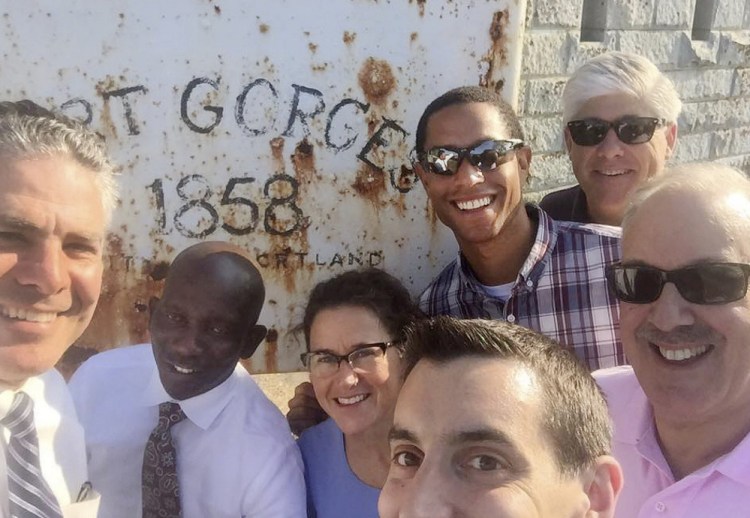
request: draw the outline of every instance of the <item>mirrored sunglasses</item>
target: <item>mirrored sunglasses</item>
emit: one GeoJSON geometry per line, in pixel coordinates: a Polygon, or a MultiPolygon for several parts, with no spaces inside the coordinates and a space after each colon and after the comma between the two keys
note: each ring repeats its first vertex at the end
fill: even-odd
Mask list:
{"type": "Polygon", "coordinates": [[[617,298],[624,302],[635,304],[646,304],[656,301],[660,296],[665,284],[669,282],[673,283],[680,294],[685,300],[691,303],[705,305],[712,305],[729,303],[743,298],[747,292],[750,275],[750,264],[736,263],[705,263],[668,271],[645,265],[623,265],[618,263],[607,267],[607,278],[617,298]]]}
{"type": "Polygon", "coordinates": [[[467,159],[469,163],[483,172],[491,171],[503,163],[508,161],[508,154],[513,151],[525,146],[524,141],[517,139],[509,139],[505,140],[486,140],[468,148],[436,147],[417,154],[417,162],[426,170],[434,174],[450,176],[457,172],[463,160],[467,159]]]}
{"type": "Polygon", "coordinates": [[[648,117],[625,117],[611,122],[595,118],[589,118],[567,122],[567,127],[574,143],[581,146],[596,146],[604,140],[610,128],[612,128],[620,141],[626,144],[640,144],[650,141],[657,127],[666,123],[663,119],[648,117]]]}

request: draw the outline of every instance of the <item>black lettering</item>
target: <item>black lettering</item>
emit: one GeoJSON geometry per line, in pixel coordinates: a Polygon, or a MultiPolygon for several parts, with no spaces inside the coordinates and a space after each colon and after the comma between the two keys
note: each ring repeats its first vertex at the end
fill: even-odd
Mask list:
{"type": "Polygon", "coordinates": [[[193,131],[197,133],[206,134],[210,132],[221,122],[223,115],[223,108],[209,105],[203,106],[203,110],[213,113],[215,116],[214,122],[206,126],[199,126],[191,120],[188,114],[188,103],[193,90],[199,86],[205,84],[214,88],[214,90],[218,90],[220,78],[215,81],[209,78],[203,77],[198,77],[190,81],[187,85],[182,95],[180,104],[181,116],[182,121],[193,131]]]}
{"type": "MultiPolygon", "coordinates": [[[[346,106],[353,105],[360,109],[363,113],[367,113],[370,107],[370,104],[365,104],[359,101],[352,99],[344,99],[335,106],[330,112],[327,121],[325,131],[325,143],[328,148],[331,148],[338,152],[348,149],[355,143],[359,135],[357,134],[345,140],[342,144],[338,145],[333,142],[331,138],[331,131],[334,119],[340,110],[346,106]]],[[[349,134],[354,130],[348,124],[344,123],[344,131],[349,134]]]]}
{"type": "Polygon", "coordinates": [[[249,127],[246,122],[245,117],[245,108],[247,96],[252,89],[260,85],[266,86],[270,91],[275,101],[278,96],[276,90],[268,80],[262,78],[254,81],[246,86],[237,98],[237,102],[235,108],[235,118],[237,123],[246,135],[255,136],[262,135],[268,132],[269,126],[273,126],[275,119],[269,122],[269,124],[259,129],[249,127]]]}
{"type": "Polygon", "coordinates": [[[297,252],[293,255],[295,255],[299,258],[300,264],[299,262],[299,266],[304,266],[305,264],[305,259],[308,254],[305,252],[297,252]]]}
{"type": "Polygon", "coordinates": [[[276,257],[276,266],[277,268],[282,267],[286,268],[287,266],[287,262],[288,254],[286,253],[277,253],[275,257],[276,257]]]}
{"type": "Polygon", "coordinates": [[[355,256],[351,253],[349,253],[348,256],[348,265],[352,265],[356,263],[358,265],[362,265],[362,261],[361,257],[357,257],[355,256]]]}
{"type": "Polygon", "coordinates": [[[145,87],[141,85],[124,88],[116,90],[104,92],[102,97],[106,103],[110,98],[115,97],[120,98],[123,107],[128,129],[129,135],[138,135],[140,131],[132,113],[132,108],[129,100],[127,96],[132,93],[137,92],[146,93],[147,91],[145,87]]]}
{"type": "MultiPolygon", "coordinates": [[[[376,147],[386,147],[391,144],[391,140],[386,137],[386,133],[400,135],[405,139],[409,134],[404,128],[394,121],[383,117],[383,123],[368,141],[357,156],[357,158],[379,171],[384,172],[384,165],[377,165],[370,160],[368,156],[376,147]]],[[[402,179],[397,175],[401,172],[399,167],[390,171],[391,185],[401,192],[408,192],[413,188],[414,182],[398,181],[402,179]]]]}
{"type": "Polygon", "coordinates": [[[337,264],[343,266],[343,261],[344,263],[343,257],[337,253],[334,253],[334,255],[331,261],[330,265],[332,266],[337,264]]]}
{"type": "Polygon", "coordinates": [[[316,115],[324,111],[325,107],[322,94],[319,90],[295,84],[292,84],[295,91],[287,127],[282,136],[292,136],[295,120],[299,119],[306,137],[311,133],[308,126],[308,120],[313,118],[316,115]],[[312,111],[306,112],[300,109],[300,92],[309,95],[315,98],[315,106],[312,111]]]}
{"type": "Polygon", "coordinates": [[[81,98],[75,98],[69,100],[64,103],[60,106],[61,111],[65,111],[74,106],[79,105],[83,106],[85,113],[85,117],[74,117],[82,121],[83,125],[88,125],[92,122],[93,118],[93,111],[91,103],[81,98]]]}
{"type": "Polygon", "coordinates": [[[325,261],[321,262],[320,258],[319,253],[316,253],[315,258],[315,265],[320,266],[326,266],[327,264],[325,261]]]}
{"type": "Polygon", "coordinates": [[[373,267],[376,266],[380,265],[382,263],[383,259],[382,251],[378,251],[374,252],[370,252],[369,257],[369,266],[373,267]]]}

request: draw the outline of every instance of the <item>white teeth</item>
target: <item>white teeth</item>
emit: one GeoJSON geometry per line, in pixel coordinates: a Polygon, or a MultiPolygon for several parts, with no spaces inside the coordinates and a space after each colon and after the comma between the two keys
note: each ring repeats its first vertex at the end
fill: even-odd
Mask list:
{"type": "Polygon", "coordinates": [[[57,314],[53,312],[41,312],[17,308],[1,307],[0,312],[3,316],[19,320],[44,323],[53,321],[57,314]]]}
{"type": "Polygon", "coordinates": [[[599,173],[606,176],[617,176],[625,174],[629,171],[625,169],[618,169],[616,170],[600,170],[599,173]]]}
{"type": "Polygon", "coordinates": [[[339,397],[341,398],[336,398],[337,402],[342,405],[350,405],[355,404],[362,401],[366,399],[366,395],[362,394],[359,395],[347,398],[339,397]]]}
{"type": "Polygon", "coordinates": [[[693,348],[687,348],[674,350],[672,349],[667,349],[657,346],[661,355],[668,360],[675,361],[683,361],[704,354],[709,349],[709,345],[704,345],[693,348]]]}
{"type": "Polygon", "coordinates": [[[174,365],[174,369],[178,372],[182,374],[191,374],[197,372],[197,370],[195,369],[191,369],[179,366],[180,365],[174,365]]]}
{"type": "Polygon", "coordinates": [[[460,210],[470,210],[475,209],[489,205],[491,201],[491,197],[487,196],[482,198],[466,201],[457,201],[456,204],[460,210]]]}

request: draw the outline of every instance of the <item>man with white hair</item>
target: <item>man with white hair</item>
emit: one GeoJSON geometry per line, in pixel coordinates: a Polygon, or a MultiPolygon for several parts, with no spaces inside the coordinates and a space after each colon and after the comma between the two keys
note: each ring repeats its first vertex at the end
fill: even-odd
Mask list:
{"type": "Polygon", "coordinates": [[[590,60],[573,73],[565,86],[562,99],[565,144],[578,185],[548,194],[539,205],[555,219],[619,226],[628,202],[635,190],[647,180],[663,171],[665,163],[674,151],[677,137],[677,119],[681,110],[681,102],[673,84],[652,62],[642,56],[621,52],[608,52],[590,60]]]}
{"type": "Polygon", "coordinates": [[[605,392],[615,427],[613,453],[623,467],[625,486],[617,507],[617,517],[746,517],[750,510],[750,297],[747,286],[750,275],[750,181],[741,172],[719,164],[687,164],[657,177],[636,193],[623,221],[622,261],[609,268],[608,279],[621,304],[620,334],[631,366],[598,371],[595,376],[605,392]]]}

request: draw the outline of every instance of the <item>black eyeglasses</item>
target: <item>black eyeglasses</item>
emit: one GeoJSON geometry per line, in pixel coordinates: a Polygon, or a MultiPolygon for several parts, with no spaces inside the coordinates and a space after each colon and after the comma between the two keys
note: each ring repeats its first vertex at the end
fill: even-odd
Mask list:
{"type": "Polygon", "coordinates": [[[303,365],[314,375],[320,377],[329,377],[338,371],[342,361],[346,361],[355,372],[364,373],[374,372],[382,363],[386,352],[389,347],[396,347],[401,342],[393,341],[364,344],[346,355],[338,355],[325,351],[315,351],[304,353],[300,355],[303,365]]]}
{"type": "Polygon", "coordinates": [[[690,303],[705,305],[725,304],[743,298],[747,292],[750,275],[750,264],[736,263],[703,263],[668,271],[645,265],[624,265],[617,263],[608,267],[606,271],[608,280],[617,298],[624,302],[635,304],[646,304],[656,301],[660,296],[664,285],[668,282],[673,283],[682,297],[690,303]]]}
{"type": "Polygon", "coordinates": [[[604,140],[611,127],[621,142],[628,144],[640,144],[650,141],[657,127],[666,123],[664,119],[649,117],[633,117],[627,116],[611,122],[595,118],[588,118],[580,120],[574,120],[567,123],[567,127],[574,143],[581,146],[596,146],[604,140]]]}
{"type": "Polygon", "coordinates": [[[522,140],[513,139],[505,140],[486,140],[467,148],[437,147],[416,154],[417,161],[423,168],[435,174],[450,176],[457,172],[464,158],[468,159],[469,163],[483,172],[491,171],[503,163],[509,161],[507,156],[510,152],[526,146],[522,140]]]}

